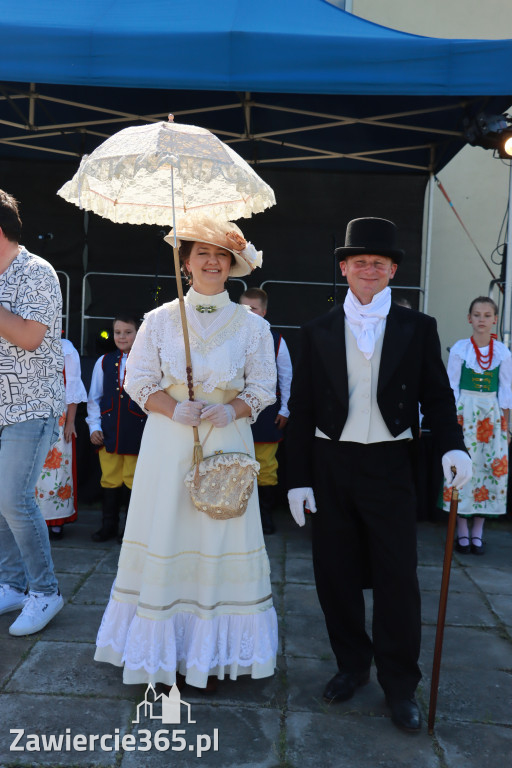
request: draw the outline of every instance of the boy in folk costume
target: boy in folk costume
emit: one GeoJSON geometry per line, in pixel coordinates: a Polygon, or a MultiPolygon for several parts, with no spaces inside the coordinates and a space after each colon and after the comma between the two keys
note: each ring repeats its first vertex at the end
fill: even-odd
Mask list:
{"type": "Polygon", "coordinates": [[[126,362],[137,333],[138,321],[130,315],[118,315],[113,322],[114,340],[117,350],[99,358],[93,370],[87,408],[88,412],[87,421],[90,431],[91,442],[99,448],[99,459],[102,472],[101,483],[103,490],[102,528],[92,534],[93,541],[102,542],[118,536],[119,513],[123,498],[123,485],[127,490],[128,504],[146,416],[136,403],[131,399],[124,389],[126,362]]]}
{"type": "Polygon", "coordinates": [[[392,722],[406,732],[417,733],[421,726],[420,712],[414,696],[421,674],[418,664],[421,630],[420,594],[417,577],[416,509],[410,441],[418,436],[418,402],[430,422],[442,454],[443,470],[456,488],[462,487],[471,477],[471,464],[456,417],[455,403],[441,355],[435,320],[421,313],[392,304],[389,284],[404,253],[396,247],[396,226],[390,221],[377,218],[359,218],[348,223],[345,246],[335,251],[350,288],[344,303],[302,328],[300,351],[292,381],[287,442],[289,501],[292,514],[299,526],[305,524],[304,505],[316,514],[311,515],[315,581],[338,671],[325,687],[323,695],[328,702],[349,700],[369,679],[372,659],[391,711],[392,722]],[[364,594],[369,570],[373,591],[372,638],[366,633],[364,594]]]}
{"type": "MultiPolygon", "coordinates": [[[[457,341],[450,350],[447,370],[457,404],[457,417],[463,429],[465,442],[473,461],[473,475],[471,483],[466,486],[460,494],[458,508],[456,549],[459,553],[481,555],[485,553],[485,544],[482,539],[485,519],[506,514],[508,466],[509,420],[509,409],[512,405],[512,356],[507,347],[494,338],[498,309],[493,300],[482,295],[472,301],[469,309],[468,320],[473,330],[471,338],[457,341]],[[468,520],[472,521],[471,534],[468,527],[468,520]]],[[[451,488],[446,483],[443,489],[443,508],[448,511],[451,488]]]]}
{"type": "MultiPolygon", "coordinates": [[[[275,502],[275,494],[278,483],[277,471],[278,463],[276,456],[279,444],[283,438],[283,431],[289,418],[288,401],[292,376],[292,363],[286,343],[279,332],[271,330],[274,342],[278,380],[277,401],[264,410],[252,426],[256,460],[261,464],[257,482],[262,526],[264,534],[271,534],[275,532],[275,525],[272,518],[272,512],[275,502]]],[[[253,313],[262,317],[266,316],[268,304],[267,292],[259,288],[249,288],[241,295],[240,303],[249,307],[253,313]]]]}

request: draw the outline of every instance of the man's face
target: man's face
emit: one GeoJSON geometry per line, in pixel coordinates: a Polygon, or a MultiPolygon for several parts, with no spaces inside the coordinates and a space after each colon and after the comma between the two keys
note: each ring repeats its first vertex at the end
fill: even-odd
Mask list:
{"type": "Polygon", "coordinates": [[[384,289],[395,274],[397,266],[391,258],[377,255],[365,254],[356,256],[350,256],[339,263],[342,274],[346,278],[350,288],[362,304],[369,304],[375,295],[384,289]]]}
{"type": "Polygon", "coordinates": [[[240,300],[240,304],[249,306],[252,312],[264,318],[266,314],[266,308],[263,308],[262,301],[258,298],[254,298],[242,297],[240,300]]]}

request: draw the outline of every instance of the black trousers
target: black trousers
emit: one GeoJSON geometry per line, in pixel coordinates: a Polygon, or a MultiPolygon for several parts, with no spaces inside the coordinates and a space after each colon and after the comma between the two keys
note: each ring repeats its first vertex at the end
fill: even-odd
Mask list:
{"type": "Polygon", "coordinates": [[[364,444],[332,441],[316,437],[314,452],[314,490],[318,512],[312,516],[313,558],[316,585],[332,648],[340,670],[361,672],[369,668],[374,657],[379,682],[387,695],[405,697],[412,696],[421,677],[418,662],[421,634],[421,616],[420,593],[417,579],[416,510],[409,443],[405,441],[364,444]],[[365,629],[365,607],[363,589],[371,585],[373,590],[372,640],[365,629]]]}

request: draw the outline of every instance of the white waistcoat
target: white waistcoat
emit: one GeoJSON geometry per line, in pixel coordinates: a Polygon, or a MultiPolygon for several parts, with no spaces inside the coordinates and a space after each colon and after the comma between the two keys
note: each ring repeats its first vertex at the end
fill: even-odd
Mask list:
{"type": "MultiPolygon", "coordinates": [[[[367,360],[359,349],[355,338],[346,321],[345,326],[345,339],[348,375],[349,409],[347,419],[340,437],[341,441],[359,442],[364,444],[413,438],[410,427],[395,438],[391,433],[382,416],[377,403],[377,386],[384,333],[375,341],[375,349],[371,359],[367,360]]],[[[315,436],[329,439],[326,435],[317,428],[315,436]]]]}

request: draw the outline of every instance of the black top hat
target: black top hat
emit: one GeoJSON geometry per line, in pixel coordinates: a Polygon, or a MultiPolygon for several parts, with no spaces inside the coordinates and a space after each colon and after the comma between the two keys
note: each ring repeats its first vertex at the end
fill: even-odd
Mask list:
{"type": "Polygon", "coordinates": [[[345,243],[344,247],[335,248],[335,256],[343,259],[349,256],[366,254],[371,255],[379,255],[389,257],[398,265],[404,255],[404,251],[396,247],[396,238],[397,228],[395,224],[389,220],[372,217],[353,219],[347,226],[345,243]]]}

